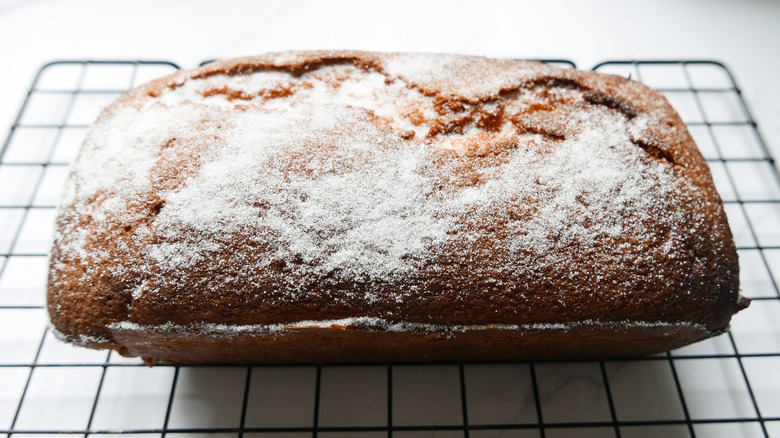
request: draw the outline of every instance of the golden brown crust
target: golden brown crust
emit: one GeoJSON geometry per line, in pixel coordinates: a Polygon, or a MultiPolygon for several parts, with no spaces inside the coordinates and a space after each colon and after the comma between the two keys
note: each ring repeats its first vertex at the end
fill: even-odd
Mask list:
{"type": "Polygon", "coordinates": [[[659,352],[723,332],[739,305],[737,256],[726,218],[706,164],[679,117],[660,94],[625,78],[555,68],[544,64],[468,57],[347,52],[300,52],[221,61],[156,80],[122,96],[101,115],[81,152],[57,221],[58,233],[51,260],[49,306],[53,326],[69,341],[170,362],[243,362],[456,360],[626,356],[659,352]],[[319,342],[360,344],[366,338],[385,352],[343,346],[349,353],[332,357],[314,346],[319,342]],[[313,321],[312,327],[268,333],[268,328],[313,321]],[[230,338],[215,327],[252,327],[230,338]],[[336,335],[327,321],[341,321],[352,328],[336,335]],[[419,335],[413,331],[432,325],[439,334],[419,335]],[[409,344],[406,354],[392,346],[397,339],[409,344]],[[381,321],[380,328],[361,325],[364,320],[381,321]],[[202,342],[210,345],[208,354],[193,346],[202,342]],[[485,327],[502,326],[497,336],[485,327]]]}

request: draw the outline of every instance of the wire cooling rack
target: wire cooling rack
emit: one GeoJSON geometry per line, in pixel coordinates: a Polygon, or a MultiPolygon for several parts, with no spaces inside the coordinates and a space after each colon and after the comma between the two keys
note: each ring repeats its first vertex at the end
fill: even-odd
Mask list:
{"type": "MultiPolygon", "coordinates": [[[[755,299],[751,307],[734,318],[731,333],[662,355],[619,361],[347,366],[159,366],[147,369],[140,361],[105,352],[81,349],[60,343],[48,332],[44,303],[48,251],[56,204],[68,168],[89,126],[101,108],[129,88],[177,69],[169,62],[78,62],[54,62],[40,69],[0,154],[0,438],[49,436],[214,438],[347,436],[352,437],[687,437],[780,436],[780,176],[730,72],[721,64],[705,61],[646,62],[606,62],[594,70],[634,77],[662,91],[680,113],[707,159],[722,195],[739,250],[743,293],[755,299]]],[[[555,62],[572,68],[570,61],[555,62]]]]}

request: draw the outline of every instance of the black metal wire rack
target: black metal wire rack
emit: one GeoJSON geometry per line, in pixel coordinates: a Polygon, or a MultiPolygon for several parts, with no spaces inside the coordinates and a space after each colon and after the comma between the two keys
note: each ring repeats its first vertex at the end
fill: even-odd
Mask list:
{"type": "MultiPolygon", "coordinates": [[[[708,162],[724,202],[740,253],[743,293],[754,299],[753,305],[734,319],[731,333],[662,355],[619,361],[347,366],[160,366],[148,369],[139,361],[110,353],[74,348],[56,341],[48,330],[44,302],[48,249],[56,204],[67,167],[99,110],[126,89],[179,68],[172,63],[145,61],[66,61],[49,63],[39,71],[0,154],[0,438],[43,436],[126,437],[288,437],[342,436],[469,437],[685,437],[780,436],[780,175],[730,71],[720,63],[708,61],[622,61],[601,63],[594,70],[634,77],[662,91],[682,115],[708,162]]],[[[573,67],[574,63],[558,60],[557,64],[573,67]]]]}

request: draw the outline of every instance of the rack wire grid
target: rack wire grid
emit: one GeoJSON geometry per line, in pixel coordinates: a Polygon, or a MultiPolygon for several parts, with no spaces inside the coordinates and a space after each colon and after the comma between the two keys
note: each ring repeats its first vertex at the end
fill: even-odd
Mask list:
{"type": "Polygon", "coordinates": [[[178,68],[170,62],[63,61],[47,64],[39,71],[0,154],[0,438],[56,436],[174,438],[362,436],[443,437],[735,437],[780,437],[780,176],[729,70],[715,61],[625,61],[600,63],[594,70],[634,77],[662,91],[678,110],[707,159],[726,209],[740,254],[742,291],[754,300],[750,308],[737,315],[728,334],[661,355],[619,361],[343,366],[158,366],[151,368],[111,352],[80,349],[56,341],[48,329],[44,306],[48,252],[58,197],[70,162],[100,109],[131,87],[178,68]]]}

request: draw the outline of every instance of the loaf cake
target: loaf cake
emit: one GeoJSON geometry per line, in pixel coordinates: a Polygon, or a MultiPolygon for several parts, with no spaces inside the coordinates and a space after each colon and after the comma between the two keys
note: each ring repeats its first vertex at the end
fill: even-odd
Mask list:
{"type": "Polygon", "coordinates": [[[54,334],[71,343],[142,357],[146,363],[333,363],[617,358],[658,353],[723,333],[732,315],[749,304],[740,294],[737,253],[724,211],[707,166],[678,115],[659,93],[628,79],[528,62],[451,55],[338,52],[284,52],[215,62],[153,81],[125,94],[104,110],[87,136],[70,174],[59,210],[49,272],[48,307],[54,334]]]}

